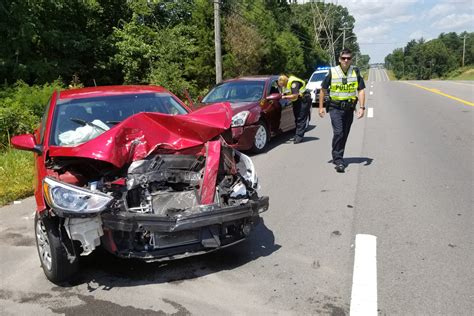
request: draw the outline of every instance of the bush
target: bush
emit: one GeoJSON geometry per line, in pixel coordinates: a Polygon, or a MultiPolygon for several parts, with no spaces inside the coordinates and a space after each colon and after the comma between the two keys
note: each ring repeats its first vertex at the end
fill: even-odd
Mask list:
{"type": "Polygon", "coordinates": [[[12,201],[32,195],[34,190],[33,180],[34,182],[34,163],[33,154],[30,152],[15,150],[10,148],[0,153],[0,206],[12,201]]]}
{"type": "Polygon", "coordinates": [[[12,136],[25,133],[31,133],[37,126],[41,119],[45,106],[54,90],[62,88],[63,84],[58,80],[50,84],[30,86],[21,81],[17,82],[13,87],[4,87],[0,92],[0,150],[4,150],[8,148],[12,136]]]}

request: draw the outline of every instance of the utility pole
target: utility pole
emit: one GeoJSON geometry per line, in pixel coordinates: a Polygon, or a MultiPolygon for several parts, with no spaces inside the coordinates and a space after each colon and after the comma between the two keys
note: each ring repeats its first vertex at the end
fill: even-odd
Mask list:
{"type": "Polygon", "coordinates": [[[466,37],[466,33],[464,36],[463,47],[462,62],[462,67],[464,67],[465,51],[466,37]]]}
{"type": "Polygon", "coordinates": [[[222,82],[222,65],[221,46],[220,23],[220,0],[214,0],[214,17],[215,39],[215,58],[216,80],[216,84],[222,82]]]}
{"type": "Polygon", "coordinates": [[[346,30],[348,30],[351,28],[346,27],[340,28],[338,29],[343,31],[343,36],[342,49],[346,48],[345,47],[345,41],[346,37],[345,34],[346,30]]]}

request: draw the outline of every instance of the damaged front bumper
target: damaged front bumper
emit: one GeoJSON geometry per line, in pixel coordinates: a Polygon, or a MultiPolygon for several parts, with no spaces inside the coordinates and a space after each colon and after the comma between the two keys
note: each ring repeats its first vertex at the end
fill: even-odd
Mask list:
{"type": "Polygon", "coordinates": [[[114,214],[102,214],[102,220],[104,227],[113,230],[127,231],[128,232],[146,230],[156,232],[173,232],[197,228],[210,225],[219,224],[248,217],[258,216],[258,214],[268,210],[269,202],[268,197],[262,197],[255,201],[249,200],[246,204],[221,208],[211,205],[200,206],[200,212],[195,212],[191,211],[189,215],[183,214],[172,218],[147,214],[136,214],[132,213],[114,214]]]}
{"type": "Polygon", "coordinates": [[[259,214],[269,209],[269,197],[261,197],[256,200],[249,200],[245,204],[223,207],[216,205],[202,205],[185,213],[172,217],[167,217],[150,214],[118,213],[119,214],[103,213],[99,217],[87,218],[71,218],[67,220],[65,227],[71,239],[80,241],[84,251],[81,255],[87,255],[101,244],[110,252],[120,257],[127,258],[136,258],[150,262],[172,260],[201,254],[217,250],[237,243],[244,240],[250,233],[253,228],[260,220],[259,214]]]}

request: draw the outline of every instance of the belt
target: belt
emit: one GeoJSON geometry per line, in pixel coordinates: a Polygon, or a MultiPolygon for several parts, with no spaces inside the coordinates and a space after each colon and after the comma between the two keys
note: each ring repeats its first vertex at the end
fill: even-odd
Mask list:
{"type": "Polygon", "coordinates": [[[332,107],[345,110],[354,110],[355,108],[355,103],[351,101],[341,101],[331,100],[330,103],[330,107],[332,107]]]}

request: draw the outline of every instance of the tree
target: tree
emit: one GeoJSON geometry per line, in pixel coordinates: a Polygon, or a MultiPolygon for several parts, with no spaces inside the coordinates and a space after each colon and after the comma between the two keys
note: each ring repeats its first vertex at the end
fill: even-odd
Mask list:
{"type": "Polygon", "coordinates": [[[75,74],[82,78],[83,82],[92,83],[93,78],[99,77],[105,81],[110,82],[118,79],[110,76],[110,69],[107,68],[109,57],[113,50],[110,37],[114,23],[118,23],[119,17],[127,19],[127,12],[124,3],[112,4],[110,0],[90,0],[86,1],[76,0],[37,1],[19,0],[3,3],[0,7],[0,39],[2,43],[0,47],[0,59],[1,63],[0,74],[6,81],[11,83],[21,79],[30,84],[37,83],[51,82],[59,77],[70,78],[75,74]]]}
{"type": "Polygon", "coordinates": [[[235,13],[226,18],[225,29],[230,31],[225,32],[225,42],[227,46],[226,64],[225,71],[225,77],[233,77],[245,75],[255,75],[260,73],[262,69],[261,64],[261,59],[264,53],[263,50],[263,45],[264,41],[260,36],[257,30],[247,23],[235,13]]]}
{"type": "Polygon", "coordinates": [[[305,73],[304,56],[304,51],[302,47],[300,42],[296,36],[290,32],[282,32],[276,39],[275,45],[280,53],[278,59],[285,73],[297,75],[305,73]]]}

